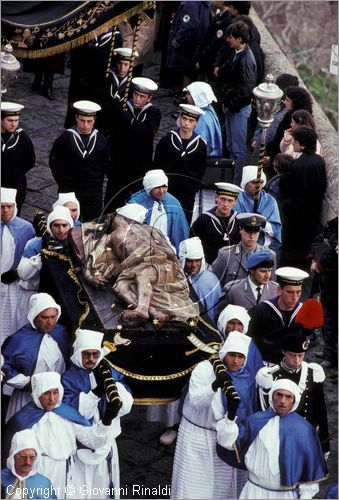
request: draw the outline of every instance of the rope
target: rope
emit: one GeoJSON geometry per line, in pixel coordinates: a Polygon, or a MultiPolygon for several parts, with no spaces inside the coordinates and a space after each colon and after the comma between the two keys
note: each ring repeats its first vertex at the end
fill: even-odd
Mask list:
{"type": "Polygon", "coordinates": [[[112,57],[114,49],[116,34],[118,30],[117,29],[117,25],[114,25],[113,28],[111,42],[108,58],[107,66],[106,71],[105,78],[107,79],[109,75],[109,73],[111,66],[112,57]]]}
{"type": "Polygon", "coordinates": [[[127,103],[129,91],[133,75],[133,71],[136,54],[136,50],[142,19],[142,15],[138,14],[137,22],[136,24],[134,37],[133,41],[131,59],[125,91],[123,99],[123,110],[125,111],[127,108],[127,103]]]}

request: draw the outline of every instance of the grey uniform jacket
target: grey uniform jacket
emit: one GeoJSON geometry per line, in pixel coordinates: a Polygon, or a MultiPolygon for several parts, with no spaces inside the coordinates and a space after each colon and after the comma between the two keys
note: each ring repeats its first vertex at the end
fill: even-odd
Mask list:
{"type": "MultiPolygon", "coordinates": [[[[231,304],[241,306],[248,310],[256,305],[256,297],[253,292],[249,282],[249,277],[239,280],[235,280],[226,284],[223,289],[223,294],[217,308],[217,316],[227,305],[231,304]]],[[[271,280],[263,287],[259,303],[277,296],[278,294],[278,284],[271,280]]]]}
{"type": "MultiPolygon", "coordinates": [[[[248,273],[244,266],[249,256],[249,253],[245,251],[240,242],[235,245],[222,247],[219,251],[217,257],[212,265],[212,270],[218,278],[220,282],[220,286],[223,287],[227,283],[233,280],[247,278],[248,273]]],[[[271,278],[275,279],[276,260],[276,256],[273,251],[273,256],[274,266],[273,266],[271,278]]],[[[267,246],[256,245],[255,249],[251,253],[261,250],[268,250],[267,246]]]]}

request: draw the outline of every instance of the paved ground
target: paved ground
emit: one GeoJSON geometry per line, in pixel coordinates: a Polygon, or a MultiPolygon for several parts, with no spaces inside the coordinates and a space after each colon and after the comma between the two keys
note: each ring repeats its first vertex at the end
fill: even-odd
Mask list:
{"type": "MultiPolygon", "coordinates": [[[[21,125],[30,135],[34,143],[37,159],[36,166],[29,172],[27,197],[21,215],[30,221],[36,208],[48,213],[57,197],[57,189],[48,167],[48,157],[53,141],[64,130],[63,125],[66,113],[69,70],[66,69],[65,76],[55,76],[54,86],[56,99],[52,102],[39,95],[31,92],[32,75],[20,72],[18,79],[9,90],[4,100],[12,100],[25,105],[25,109],[22,115],[21,125]]],[[[121,463],[121,498],[168,498],[174,450],[174,445],[166,447],[158,443],[159,437],[163,430],[160,424],[145,422],[145,408],[135,406],[130,414],[124,418],[122,424],[122,433],[118,440],[121,463]],[[150,491],[145,488],[155,488],[150,491]]],[[[321,486],[320,494],[316,498],[322,498],[329,485],[337,479],[337,378],[330,378],[325,383],[330,428],[333,440],[332,452],[328,464],[331,477],[321,486]]],[[[153,102],[162,110],[162,122],[156,141],[164,135],[175,122],[171,115],[176,109],[167,89],[160,89],[153,102]]],[[[159,53],[145,69],[144,76],[149,76],[157,80],[159,68],[159,53]]],[[[308,357],[308,361],[317,361],[313,352],[322,348],[320,339],[318,345],[311,348],[308,357]]],[[[330,369],[328,375],[335,375],[330,369]]]]}

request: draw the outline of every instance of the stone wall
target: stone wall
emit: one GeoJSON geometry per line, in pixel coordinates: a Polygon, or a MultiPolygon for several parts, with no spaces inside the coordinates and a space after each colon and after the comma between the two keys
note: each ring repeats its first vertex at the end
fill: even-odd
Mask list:
{"type": "MultiPolygon", "coordinates": [[[[313,101],[313,113],[317,128],[318,137],[324,152],[324,156],[326,163],[328,183],[323,209],[323,223],[338,215],[338,134],[317,102],[312,95],[313,101]]],[[[301,86],[306,87],[293,64],[285,55],[275,41],[263,22],[259,18],[253,8],[251,10],[251,16],[261,35],[261,44],[266,56],[266,73],[272,73],[275,78],[282,73],[290,73],[298,76],[301,86]]]]}

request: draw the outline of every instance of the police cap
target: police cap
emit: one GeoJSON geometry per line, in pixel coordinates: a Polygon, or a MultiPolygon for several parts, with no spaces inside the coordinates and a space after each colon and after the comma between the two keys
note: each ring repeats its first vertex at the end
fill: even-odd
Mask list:
{"type": "Polygon", "coordinates": [[[251,232],[259,232],[261,228],[265,227],[266,223],[266,218],[260,214],[245,212],[246,213],[241,213],[237,214],[236,218],[240,227],[245,229],[246,231],[251,232]]]}

